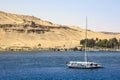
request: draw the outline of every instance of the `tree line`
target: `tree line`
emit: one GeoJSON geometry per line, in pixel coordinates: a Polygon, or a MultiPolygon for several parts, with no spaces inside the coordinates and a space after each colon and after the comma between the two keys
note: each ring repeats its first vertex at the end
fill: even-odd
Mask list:
{"type": "Polygon", "coordinates": [[[97,39],[84,39],[80,41],[80,44],[84,46],[85,46],[86,43],[86,46],[92,48],[96,47],[101,48],[110,48],[119,49],[120,47],[120,38],[119,40],[115,38],[112,38],[108,40],[109,39],[102,39],[104,40],[100,39],[96,38],[97,39]]]}

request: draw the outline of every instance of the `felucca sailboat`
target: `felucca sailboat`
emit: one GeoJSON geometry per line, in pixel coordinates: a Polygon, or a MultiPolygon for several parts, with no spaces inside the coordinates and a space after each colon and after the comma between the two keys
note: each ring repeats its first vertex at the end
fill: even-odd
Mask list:
{"type": "Polygon", "coordinates": [[[86,49],[87,45],[86,47],[87,43],[87,16],[86,18],[86,25],[85,38],[85,50],[84,57],[84,61],[69,61],[67,64],[68,67],[71,68],[85,69],[90,69],[101,68],[103,67],[99,64],[94,62],[89,62],[87,59],[87,53],[86,49]]]}

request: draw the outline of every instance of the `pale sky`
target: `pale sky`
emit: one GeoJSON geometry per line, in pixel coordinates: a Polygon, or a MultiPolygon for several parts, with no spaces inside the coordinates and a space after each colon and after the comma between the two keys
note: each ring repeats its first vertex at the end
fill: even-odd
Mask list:
{"type": "Polygon", "coordinates": [[[120,0],[0,0],[0,11],[2,11],[12,13],[23,14],[28,15],[35,16],[41,19],[49,21],[55,23],[65,25],[73,25],[78,26],[82,28],[85,28],[85,18],[87,15],[88,19],[88,27],[90,30],[97,31],[117,32],[120,32],[120,0]]]}

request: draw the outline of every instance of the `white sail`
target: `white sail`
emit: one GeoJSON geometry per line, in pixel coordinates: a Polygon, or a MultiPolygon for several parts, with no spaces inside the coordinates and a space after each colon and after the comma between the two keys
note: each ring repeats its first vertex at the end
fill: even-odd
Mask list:
{"type": "Polygon", "coordinates": [[[86,24],[85,37],[85,52],[84,59],[86,63],[87,61],[87,50],[86,52],[87,46],[87,15],[86,18],[86,24]]]}

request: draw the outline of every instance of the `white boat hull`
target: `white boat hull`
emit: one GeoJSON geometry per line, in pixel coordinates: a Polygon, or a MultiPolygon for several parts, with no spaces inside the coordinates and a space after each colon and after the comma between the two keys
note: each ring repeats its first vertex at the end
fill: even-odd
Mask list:
{"type": "Polygon", "coordinates": [[[83,62],[75,61],[71,61],[67,64],[68,68],[72,68],[83,69],[92,69],[99,68],[103,68],[100,64],[92,62],[83,62]]]}

